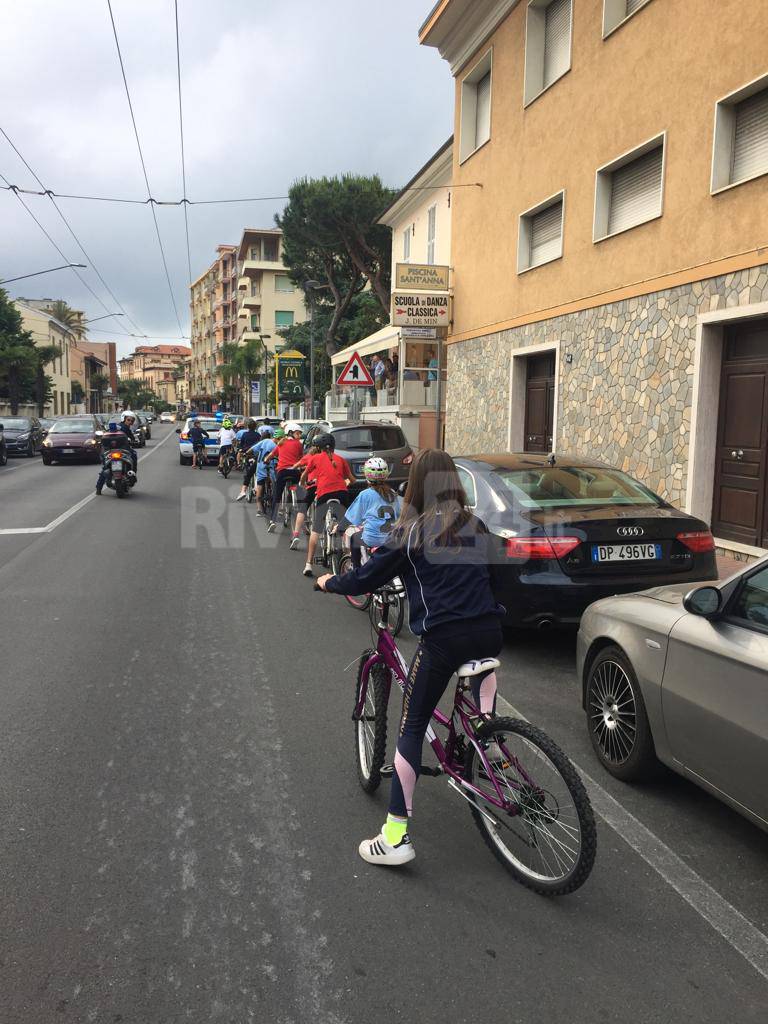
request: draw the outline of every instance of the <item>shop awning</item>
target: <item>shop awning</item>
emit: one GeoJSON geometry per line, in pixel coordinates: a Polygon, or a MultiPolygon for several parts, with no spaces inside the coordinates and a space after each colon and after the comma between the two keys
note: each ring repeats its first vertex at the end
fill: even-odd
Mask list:
{"type": "Polygon", "coordinates": [[[346,363],[355,351],[362,356],[367,356],[390,349],[399,344],[400,336],[400,329],[391,325],[387,325],[364,339],[339,351],[330,358],[333,366],[346,363]]]}

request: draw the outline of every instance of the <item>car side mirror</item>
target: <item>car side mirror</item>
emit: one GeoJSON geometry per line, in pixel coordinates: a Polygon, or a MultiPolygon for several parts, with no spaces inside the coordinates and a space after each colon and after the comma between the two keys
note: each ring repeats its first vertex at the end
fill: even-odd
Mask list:
{"type": "Polygon", "coordinates": [[[712,586],[705,586],[689,592],[684,598],[683,607],[690,613],[708,619],[714,619],[721,612],[723,601],[722,593],[719,588],[712,586]]]}
{"type": "Polygon", "coordinates": [[[181,428],[176,428],[175,433],[177,434],[181,434],[181,428]]]}

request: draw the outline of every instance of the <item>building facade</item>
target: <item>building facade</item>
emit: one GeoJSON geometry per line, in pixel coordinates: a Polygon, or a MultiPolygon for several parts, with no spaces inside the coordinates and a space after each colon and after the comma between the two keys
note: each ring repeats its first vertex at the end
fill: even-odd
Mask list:
{"type": "Polygon", "coordinates": [[[76,340],[75,332],[56,319],[44,308],[40,308],[37,303],[33,306],[24,301],[16,301],[14,304],[21,316],[24,330],[29,331],[36,346],[57,346],[60,354],[44,366],[44,372],[51,380],[51,398],[45,405],[45,416],[54,416],[69,413],[71,409],[71,387],[72,381],[71,352],[76,340]]]}
{"type": "Polygon", "coordinates": [[[696,0],[674,5],[656,0],[440,0],[421,29],[421,43],[438,48],[456,77],[452,264],[455,299],[448,353],[447,447],[451,450],[555,450],[599,457],[628,471],[670,501],[710,521],[720,545],[745,556],[768,548],[768,387],[768,5],[696,0]]]}
{"type": "Polygon", "coordinates": [[[245,228],[238,249],[237,343],[262,338],[269,354],[274,354],[276,346],[283,342],[277,332],[308,319],[302,289],[295,288],[282,261],[282,231],[278,229],[259,229],[245,228]]]}

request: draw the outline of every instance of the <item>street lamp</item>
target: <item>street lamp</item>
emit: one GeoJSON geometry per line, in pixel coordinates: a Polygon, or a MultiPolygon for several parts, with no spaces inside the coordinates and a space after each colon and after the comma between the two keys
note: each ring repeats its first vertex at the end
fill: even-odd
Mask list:
{"type": "Polygon", "coordinates": [[[260,376],[261,384],[261,398],[262,412],[265,417],[268,413],[268,407],[266,389],[266,384],[267,378],[266,374],[267,364],[267,352],[265,340],[271,340],[271,334],[267,333],[260,333],[259,337],[262,343],[264,349],[262,361],[262,371],[260,376]]]}
{"type": "Polygon", "coordinates": [[[1,280],[0,284],[10,283],[16,281],[42,275],[63,269],[72,268],[77,268],[86,269],[87,265],[76,263],[69,263],[54,268],[12,278],[1,280]]]}
{"type": "Polygon", "coordinates": [[[126,315],[121,312],[116,312],[114,313],[106,314],[102,316],[95,318],[90,318],[82,321],[83,324],[86,324],[107,318],[121,316],[126,315]]]}
{"type": "Polygon", "coordinates": [[[314,356],[315,339],[314,330],[314,315],[315,309],[314,292],[330,286],[315,280],[305,280],[303,286],[310,308],[310,418],[314,418],[314,407],[315,409],[314,390],[315,363],[314,356]]]}

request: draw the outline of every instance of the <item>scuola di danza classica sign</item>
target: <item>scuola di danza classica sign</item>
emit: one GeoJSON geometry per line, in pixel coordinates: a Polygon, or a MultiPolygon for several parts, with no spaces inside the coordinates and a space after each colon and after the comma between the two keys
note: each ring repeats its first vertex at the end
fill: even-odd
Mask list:
{"type": "Polygon", "coordinates": [[[393,297],[393,325],[398,326],[404,326],[448,327],[450,320],[450,296],[444,293],[410,292],[394,292],[393,297]]]}

